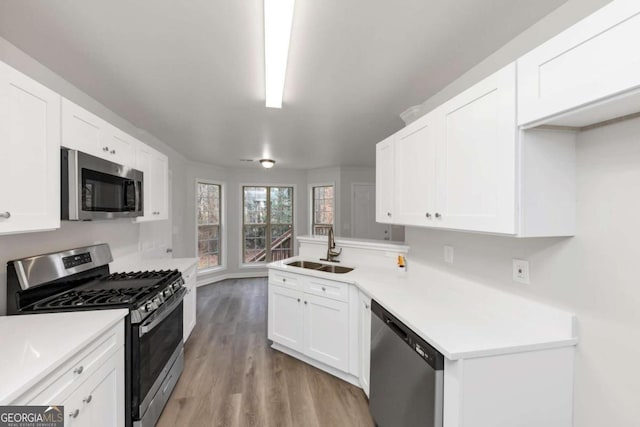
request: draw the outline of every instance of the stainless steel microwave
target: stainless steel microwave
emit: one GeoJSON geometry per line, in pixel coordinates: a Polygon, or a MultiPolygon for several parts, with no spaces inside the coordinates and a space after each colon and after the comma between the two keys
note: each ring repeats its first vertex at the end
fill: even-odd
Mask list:
{"type": "Polygon", "coordinates": [[[61,220],[96,220],[122,218],[133,218],[143,215],[143,172],[72,149],[61,148],[61,220]]]}

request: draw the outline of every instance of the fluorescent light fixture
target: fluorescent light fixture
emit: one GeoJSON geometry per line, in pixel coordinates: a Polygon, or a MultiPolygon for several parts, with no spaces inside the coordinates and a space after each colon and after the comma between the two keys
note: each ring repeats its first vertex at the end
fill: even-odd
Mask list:
{"type": "Polygon", "coordinates": [[[282,103],[285,81],[289,47],[294,7],[295,0],[264,0],[265,77],[266,103],[266,107],[275,108],[282,108],[282,103]]]}
{"type": "Polygon", "coordinates": [[[260,162],[263,167],[268,169],[272,168],[275,164],[275,160],[269,159],[261,159],[260,162]]]}

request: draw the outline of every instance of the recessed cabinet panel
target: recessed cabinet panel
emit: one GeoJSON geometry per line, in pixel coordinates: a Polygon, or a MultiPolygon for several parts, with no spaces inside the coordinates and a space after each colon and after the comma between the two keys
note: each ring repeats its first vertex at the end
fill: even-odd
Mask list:
{"type": "Polygon", "coordinates": [[[304,339],[304,353],[308,356],[343,371],[348,371],[349,318],[348,313],[348,303],[337,301],[331,299],[305,294],[305,306],[304,322],[305,326],[304,339]]]}
{"type": "Polygon", "coordinates": [[[395,182],[395,209],[397,221],[402,224],[409,225],[432,225],[435,217],[436,187],[437,143],[435,129],[434,114],[429,113],[398,132],[394,142],[395,182]]]}
{"type": "Polygon", "coordinates": [[[438,134],[440,146],[438,184],[437,220],[440,226],[465,230],[515,234],[516,151],[515,98],[515,65],[512,64],[446,103],[437,110],[439,117],[437,121],[441,128],[438,134]]]}
{"type": "Polygon", "coordinates": [[[395,166],[394,165],[394,136],[392,136],[377,144],[376,149],[376,221],[380,223],[396,223],[394,216],[394,194],[395,190],[394,177],[395,166]]]}
{"type": "Polygon", "coordinates": [[[0,234],[7,234],[60,228],[60,218],[60,96],[33,80],[3,63],[0,63],[0,145],[2,152],[0,158],[0,234]]]}
{"type": "Polygon", "coordinates": [[[269,285],[268,322],[268,338],[299,352],[303,352],[303,311],[302,292],[296,291],[279,286],[269,285]]]}
{"type": "Polygon", "coordinates": [[[62,101],[62,138],[61,145],[68,148],[78,150],[97,157],[106,158],[108,154],[105,149],[108,142],[108,124],[102,119],[68,100],[63,98],[62,101]]]}
{"type": "Polygon", "coordinates": [[[528,125],[548,122],[558,125],[583,126],[639,111],[636,99],[635,108],[630,103],[621,110],[617,107],[610,109],[602,109],[595,115],[575,115],[565,113],[610,97],[640,88],[640,51],[633,41],[640,40],[640,2],[633,0],[619,0],[611,3],[525,55],[518,60],[518,125],[528,125]],[[552,118],[565,112],[564,117],[552,118]]]}

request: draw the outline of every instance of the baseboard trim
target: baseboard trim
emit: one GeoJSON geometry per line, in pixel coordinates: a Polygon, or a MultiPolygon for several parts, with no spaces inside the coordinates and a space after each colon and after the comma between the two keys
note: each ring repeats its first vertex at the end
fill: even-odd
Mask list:
{"type": "Polygon", "coordinates": [[[198,278],[196,283],[196,287],[204,286],[225,280],[230,279],[253,278],[264,277],[268,277],[268,273],[265,271],[261,271],[257,272],[249,272],[231,273],[223,274],[212,276],[203,276],[202,278],[198,278]]]}
{"type": "Polygon", "coordinates": [[[359,378],[351,374],[339,370],[302,354],[294,350],[288,348],[277,343],[273,342],[271,347],[276,350],[286,354],[304,362],[319,369],[362,389],[359,378]]]}

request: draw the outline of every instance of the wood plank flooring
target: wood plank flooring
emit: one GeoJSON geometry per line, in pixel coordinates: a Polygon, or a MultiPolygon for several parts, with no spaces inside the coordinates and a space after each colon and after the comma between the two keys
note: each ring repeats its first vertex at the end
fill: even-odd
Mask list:
{"type": "Polygon", "coordinates": [[[158,427],[239,426],[309,427],[373,426],[366,398],[362,390],[289,356],[270,348],[267,339],[267,278],[229,280],[197,289],[197,324],[185,346],[185,369],[158,423],[158,427]]]}

